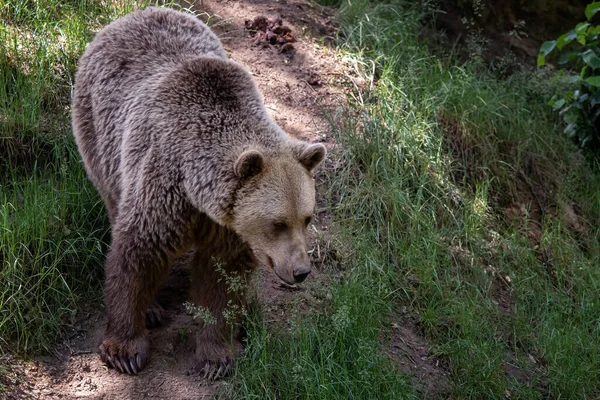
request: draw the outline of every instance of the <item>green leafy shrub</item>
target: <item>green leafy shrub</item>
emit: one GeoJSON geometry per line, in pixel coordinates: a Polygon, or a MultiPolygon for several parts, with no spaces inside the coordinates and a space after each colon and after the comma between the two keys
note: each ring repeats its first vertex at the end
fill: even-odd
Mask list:
{"type": "Polygon", "coordinates": [[[577,140],[581,146],[597,146],[600,141],[600,89],[600,50],[599,46],[600,26],[591,23],[592,18],[600,9],[600,2],[594,2],[587,5],[585,13],[587,21],[579,23],[571,30],[560,36],[555,40],[547,41],[541,46],[537,61],[538,68],[546,63],[546,58],[552,53],[560,53],[557,63],[565,68],[571,67],[579,73],[576,75],[565,74],[565,81],[572,84],[571,89],[565,92],[562,96],[556,95],[550,101],[551,106],[559,112],[566,124],[565,133],[577,140]]]}

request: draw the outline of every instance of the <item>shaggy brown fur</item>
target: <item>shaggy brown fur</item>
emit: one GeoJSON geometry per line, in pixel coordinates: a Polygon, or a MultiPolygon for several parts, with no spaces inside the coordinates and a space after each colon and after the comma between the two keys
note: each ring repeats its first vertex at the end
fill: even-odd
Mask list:
{"type": "Polygon", "coordinates": [[[325,156],[325,146],[292,140],[268,117],[261,98],[249,73],[238,64],[228,59],[217,37],[202,23],[192,16],[166,9],[149,8],[131,14],[109,25],[99,33],[81,58],[76,78],[72,109],[74,133],[88,173],[106,203],[112,229],[112,243],[106,266],[105,298],[109,319],[105,335],[98,350],[103,361],[123,372],[136,373],[146,364],[149,354],[148,327],[157,324],[164,314],[158,305],[151,306],[157,289],[166,277],[173,258],[195,248],[192,269],[192,301],[210,308],[218,323],[207,326],[198,333],[196,356],[198,365],[210,375],[218,376],[226,371],[240,344],[231,339],[222,313],[228,303],[243,305],[243,296],[229,295],[223,279],[219,279],[212,260],[219,259],[228,271],[245,276],[262,263],[270,266],[281,279],[289,283],[301,282],[311,270],[306,250],[305,231],[314,207],[314,183],[310,172],[325,156]]]}

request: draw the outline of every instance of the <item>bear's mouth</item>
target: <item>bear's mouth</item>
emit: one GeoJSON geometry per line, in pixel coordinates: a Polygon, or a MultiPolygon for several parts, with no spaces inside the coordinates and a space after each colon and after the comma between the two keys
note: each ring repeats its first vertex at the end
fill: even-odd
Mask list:
{"type": "Polygon", "coordinates": [[[275,266],[273,261],[271,257],[267,255],[267,263],[270,269],[274,270],[276,268],[274,268],[275,266]]]}
{"type": "Polygon", "coordinates": [[[268,265],[272,270],[277,277],[286,285],[296,287],[295,282],[291,282],[279,275],[275,266],[274,262],[271,257],[267,255],[267,261],[268,265]]]}

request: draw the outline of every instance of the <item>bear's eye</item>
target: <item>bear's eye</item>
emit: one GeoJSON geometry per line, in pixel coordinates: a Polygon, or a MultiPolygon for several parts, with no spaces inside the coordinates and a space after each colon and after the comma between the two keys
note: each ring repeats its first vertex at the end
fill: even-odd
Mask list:
{"type": "Polygon", "coordinates": [[[285,232],[287,229],[288,228],[286,223],[284,222],[277,222],[275,223],[274,224],[274,228],[276,232],[285,232]]]}
{"type": "Polygon", "coordinates": [[[308,226],[312,220],[312,217],[310,216],[308,217],[306,217],[305,222],[305,227],[309,227],[308,226]]]}

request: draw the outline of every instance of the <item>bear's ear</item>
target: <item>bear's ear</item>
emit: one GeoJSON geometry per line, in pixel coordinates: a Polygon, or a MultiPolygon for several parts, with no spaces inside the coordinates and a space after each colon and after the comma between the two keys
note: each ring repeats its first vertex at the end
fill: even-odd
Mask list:
{"type": "Polygon", "coordinates": [[[316,144],[305,144],[301,147],[299,152],[297,156],[298,161],[309,171],[311,171],[322,162],[325,157],[327,152],[325,146],[322,144],[318,143],[316,144]]]}
{"type": "Polygon", "coordinates": [[[262,171],[264,164],[264,160],[263,156],[259,151],[253,150],[247,150],[241,154],[235,163],[234,167],[234,171],[237,177],[241,179],[246,179],[256,175],[262,171]]]}

